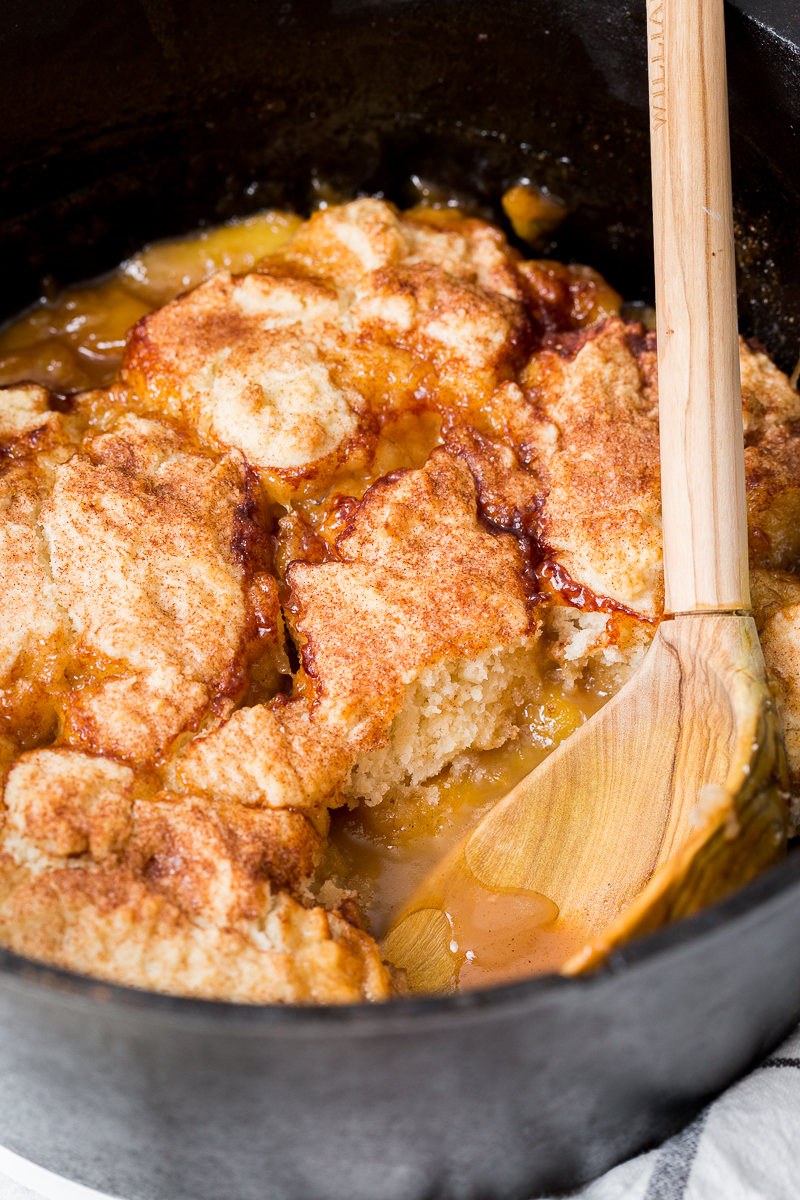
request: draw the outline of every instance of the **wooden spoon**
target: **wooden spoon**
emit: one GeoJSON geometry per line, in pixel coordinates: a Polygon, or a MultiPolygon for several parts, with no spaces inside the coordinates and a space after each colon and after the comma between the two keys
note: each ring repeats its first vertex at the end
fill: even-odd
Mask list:
{"type": "Polygon", "coordinates": [[[781,734],[750,609],[747,531],[724,39],[723,0],[647,0],[655,245],[666,614],[640,670],[616,697],[492,809],[425,881],[383,942],[384,957],[406,970],[412,988],[447,991],[461,984],[487,982],[522,968],[556,967],[570,974],[593,967],[619,943],[694,911],[746,882],[782,855],[786,840],[786,763],[781,734]]]}

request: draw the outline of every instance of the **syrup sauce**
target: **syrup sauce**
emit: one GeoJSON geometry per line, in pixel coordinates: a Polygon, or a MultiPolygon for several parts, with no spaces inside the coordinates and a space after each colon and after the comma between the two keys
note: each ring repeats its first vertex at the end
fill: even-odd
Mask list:
{"type": "Polygon", "coordinates": [[[533,891],[488,889],[469,870],[461,844],[457,846],[409,905],[409,915],[382,940],[384,957],[407,968],[407,980],[412,990],[447,992],[480,987],[557,970],[587,943],[587,932],[577,925],[560,923],[558,906],[547,897],[533,891]],[[409,966],[408,945],[415,946],[409,966]],[[424,946],[427,952],[420,957],[417,946],[424,946]]]}
{"type": "Polygon", "coordinates": [[[558,906],[551,899],[534,892],[498,892],[483,887],[472,877],[468,886],[459,892],[457,900],[450,902],[446,914],[452,936],[448,947],[454,961],[455,982],[459,990],[479,987],[556,970],[585,944],[587,939],[583,929],[558,927],[558,906]]]}
{"type": "Polygon", "coordinates": [[[144,315],[225,268],[237,274],[252,269],[260,259],[279,250],[302,222],[300,217],[270,210],[180,239],[161,242],[146,248],[103,279],[42,296],[39,301],[0,330],[0,386],[30,380],[61,394],[108,385],[114,381],[120,365],[127,331],[144,315]]]}
{"type": "MultiPolygon", "coordinates": [[[[567,697],[554,686],[537,703],[529,704],[519,719],[520,737],[498,749],[465,756],[461,763],[434,781],[377,805],[338,810],[332,814],[330,847],[322,870],[337,875],[341,884],[356,891],[370,931],[380,940],[410,903],[418,910],[437,906],[434,892],[418,893],[420,885],[462,837],[501,798],[602,705],[603,697],[580,691],[567,697]]],[[[501,893],[482,887],[464,865],[459,875],[458,904],[434,923],[432,936],[445,939],[452,964],[452,980],[408,980],[413,990],[469,988],[555,970],[585,944],[583,930],[559,927],[557,906],[546,897],[526,892],[501,893]]]]}

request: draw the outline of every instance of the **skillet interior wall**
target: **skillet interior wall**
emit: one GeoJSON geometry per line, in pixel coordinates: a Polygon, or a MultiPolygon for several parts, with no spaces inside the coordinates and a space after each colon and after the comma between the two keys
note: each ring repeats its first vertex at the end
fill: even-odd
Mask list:
{"type": "MultiPolygon", "coordinates": [[[[542,253],[598,266],[629,299],[652,297],[644,3],[640,0],[495,0],[491,3],[444,0],[124,0],[7,0],[0,10],[0,92],[4,116],[0,136],[0,319],[35,299],[47,277],[59,285],[105,272],[145,242],[275,204],[307,211],[314,200],[314,179],[333,184],[345,195],[380,191],[400,203],[410,203],[409,180],[413,174],[464,193],[494,212],[503,189],[522,175],[546,185],[567,201],[574,213],[542,253]]],[[[785,369],[792,369],[800,347],[800,245],[794,231],[800,197],[797,164],[800,88],[778,77],[800,69],[769,25],[799,25],[788,0],[739,0],[728,12],[734,178],[740,248],[740,309],[743,331],[761,338],[785,369]]]]}

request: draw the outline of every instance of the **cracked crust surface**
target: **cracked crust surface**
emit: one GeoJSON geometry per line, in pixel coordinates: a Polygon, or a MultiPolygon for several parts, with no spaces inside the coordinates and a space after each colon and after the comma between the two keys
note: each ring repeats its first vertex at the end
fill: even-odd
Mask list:
{"type": "MultiPolygon", "coordinates": [[[[316,214],[281,252],[240,278],[223,272],[147,317],[130,333],[120,383],[55,406],[45,389],[25,384],[0,392],[0,730],[5,775],[0,844],[0,942],[24,954],[131,986],[253,1003],[353,1002],[392,995],[390,976],[345,892],[317,878],[332,806],[378,802],[393,790],[431,778],[468,749],[496,747],[517,734],[516,717],[549,671],[568,689],[590,680],[612,692],[629,678],[662,614],[657,375],[654,336],[615,315],[614,293],[588,268],[522,262],[492,225],[450,213],[400,213],[384,202],[367,199],[316,214]]],[[[751,557],[758,619],[786,730],[793,780],[800,786],[800,461],[800,400],[761,349],[741,343],[751,557]]]]}
{"type": "Polygon", "coordinates": [[[346,457],[352,465],[370,455],[376,413],[422,397],[432,404],[479,404],[518,359],[530,331],[522,283],[503,235],[484,222],[461,219],[441,228],[400,215],[387,203],[367,199],[314,215],[279,256],[264,261],[258,272],[235,279],[223,272],[139,322],[129,340],[121,375],[147,410],[182,417],[205,444],[241,449],[277,499],[323,493],[346,457]]]}
{"type": "Polygon", "coordinates": [[[129,344],[123,374],[151,402],[155,399],[167,413],[182,415],[208,444],[241,450],[253,467],[289,486],[309,480],[322,487],[344,458],[348,444],[358,433],[363,402],[356,390],[335,380],[324,347],[334,336],[339,307],[336,290],[308,280],[254,274],[235,279],[223,272],[140,322],[129,344]]]}
{"type": "Polygon", "coordinates": [[[225,687],[235,669],[247,621],[243,571],[233,549],[236,513],[244,498],[244,464],[235,457],[210,458],[181,451],[177,435],[166,426],[132,417],[122,419],[111,433],[86,437],[78,453],[55,470],[53,488],[40,513],[55,603],[69,632],[62,647],[63,667],[75,686],[64,688],[63,715],[69,738],[95,750],[138,761],[152,760],[181,731],[201,716],[216,693],[225,687]]]}
{"type": "MultiPolygon", "coordinates": [[[[476,486],[466,465],[439,449],[424,468],[387,477],[368,491],[337,540],[335,561],[293,563],[287,571],[287,616],[302,656],[307,695],[262,708],[240,710],[217,730],[195,739],[174,759],[174,778],[182,787],[234,798],[242,803],[303,808],[336,803],[359,754],[385,746],[410,684],[432,665],[473,661],[488,653],[510,653],[534,640],[537,625],[526,595],[523,558],[512,536],[491,534],[478,524],[476,486]]],[[[531,662],[532,685],[538,678],[531,662]]]]}
{"type": "Polygon", "coordinates": [[[315,705],[328,722],[358,730],[366,746],[376,714],[382,731],[388,715],[399,710],[407,681],[424,666],[441,659],[473,658],[490,646],[509,646],[533,630],[523,585],[524,564],[515,540],[508,535],[492,535],[478,525],[476,487],[467,466],[438,449],[424,468],[372,486],[335,544],[340,561],[320,564],[295,563],[288,572],[293,627],[302,649],[304,666],[315,685],[315,705]]]}

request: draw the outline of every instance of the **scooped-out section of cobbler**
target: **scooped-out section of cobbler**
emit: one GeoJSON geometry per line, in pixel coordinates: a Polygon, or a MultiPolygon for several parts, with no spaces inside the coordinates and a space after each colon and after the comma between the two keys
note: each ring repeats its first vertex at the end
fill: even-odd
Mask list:
{"type": "MultiPolygon", "coordinates": [[[[0,335],[0,664],[0,754],[4,779],[0,837],[0,944],[22,955],[119,984],[183,995],[255,1003],[337,1003],[386,999],[406,988],[376,941],[426,868],[469,823],[632,676],[663,613],[655,334],[621,316],[617,293],[589,269],[521,258],[494,225],[447,210],[399,211],[382,200],[362,199],[317,213],[307,223],[277,213],[230,231],[232,271],[218,268],[226,231],[145,252],[105,283],[41,305],[0,335]]],[[[786,734],[794,787],[800,782],[800,397],[762,348],[740,343],[754,604],[786,734]]]]}

